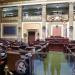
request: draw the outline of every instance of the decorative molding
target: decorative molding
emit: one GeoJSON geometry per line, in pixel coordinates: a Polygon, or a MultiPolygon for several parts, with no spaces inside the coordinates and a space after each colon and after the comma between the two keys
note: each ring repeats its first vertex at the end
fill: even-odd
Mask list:
{"type": "Polygon", "coordinates": [[[75,0],[41,0],[35,1],[37,0],[33,0],[29,1],[25,1],[13,2],[5,3],[2,5],[0,5],[0,7],[7,7],[12,6],[16,6],[29,5],[33,5],[40,4],[44,4],[57,3],[65,3],[69,2],[67,3],[74,2],[75,2],[75,0]]]}

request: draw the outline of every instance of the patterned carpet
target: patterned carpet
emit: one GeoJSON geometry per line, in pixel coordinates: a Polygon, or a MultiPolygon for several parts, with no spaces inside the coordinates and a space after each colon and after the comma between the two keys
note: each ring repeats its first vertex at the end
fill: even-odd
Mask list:
{"type": "Polygon", "coordinates": [[[35,59],[34,62],[34,75],[75,75],[75,74],[73,74],[75,70],[74,69],[74,65],[75,67],[74,62],[74,56],[65,54],[61,52],[50,52],[46,55],[48,56],[42,60],[41,61],[39,57],[39,59],[35,59]]]}

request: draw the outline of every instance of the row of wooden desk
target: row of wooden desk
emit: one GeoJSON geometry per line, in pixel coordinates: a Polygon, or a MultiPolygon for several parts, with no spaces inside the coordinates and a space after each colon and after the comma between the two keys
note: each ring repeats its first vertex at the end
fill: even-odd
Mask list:
{"type": "Polygon", "coordinates": [[[7,47],[7,64],[9,68],[11,71],[15,71],[15,64],[17,61],[17,60],[21,59],[21,55],[24,54],[29,53],[27,52],[31,52],[32,56],[33,56],[38,52],[44,57],[46,57],[46,54],[45,55],[41,53],[46,53],[49,51],[58,51],[67,52],[67,50],[65,46],[69,47],[71,51],[74,51],[75,53],[75,44],[72,40],[71,43],[68,38],[60,37],[52,37],[48,38],[44,41],[36,40],[38,41],[36,41],[31,45],[30,46],[26,45],[25,48],[23,45],[23,49],[21,45],[21,48],[19,44],[18,46],[15,41],[15,44],[13,44],[9,47],[7,47]]]}

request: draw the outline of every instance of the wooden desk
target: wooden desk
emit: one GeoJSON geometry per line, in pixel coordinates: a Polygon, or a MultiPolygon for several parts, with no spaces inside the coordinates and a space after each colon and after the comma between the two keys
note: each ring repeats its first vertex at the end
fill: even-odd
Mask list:
{"type": "Polygon", "coordinates": [[[20,53],[17,51],[8,51],[7,54],[8,54],[7,59],[7,63],[9,70],[14,71],[15,69],[15,65],[16,61],[20,59],[20,53]]]}

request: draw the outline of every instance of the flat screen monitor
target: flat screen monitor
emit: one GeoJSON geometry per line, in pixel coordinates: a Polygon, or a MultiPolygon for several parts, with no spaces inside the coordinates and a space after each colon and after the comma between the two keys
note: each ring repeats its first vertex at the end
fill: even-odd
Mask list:
{"type": "Polygon", "coordinates": [[[17,32],[16,27],[17,26],[3,26],[3,35],[6,36],[12,36],[16,35],[16,30],[17,32]]]}

